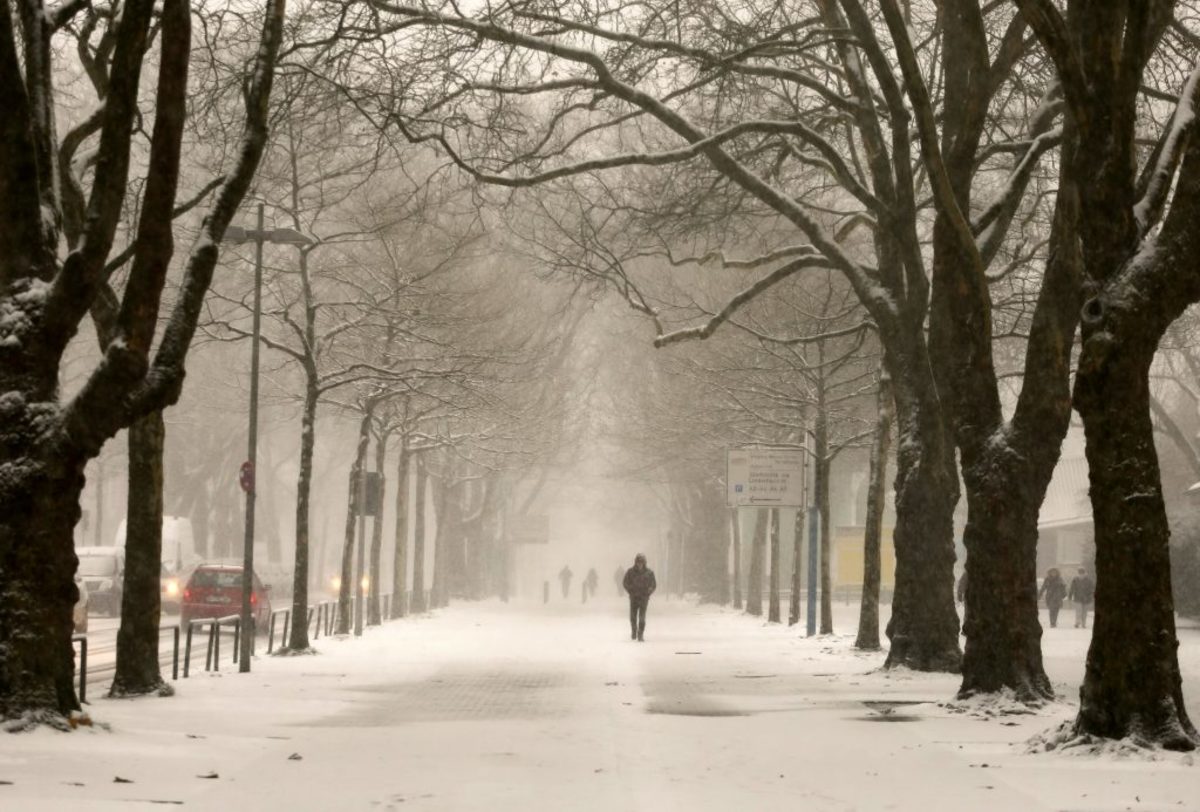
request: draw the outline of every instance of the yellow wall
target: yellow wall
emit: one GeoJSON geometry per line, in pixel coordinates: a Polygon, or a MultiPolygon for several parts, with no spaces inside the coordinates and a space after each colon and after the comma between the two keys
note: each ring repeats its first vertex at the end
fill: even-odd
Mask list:
{"type": "MultiPolygon", "coordinates": [[[[834,586],[859,586],[863,583],[864,563],[864,529],[860,527],[840,527],[835,529],[833,544],[833,571],[832,578],[834,586]]],[[[881,563],[881,582],[884,587],[894,587],[895,575],[895,555],[892,537],[892,528],[884,526],[882,536],[881,563]]]]}

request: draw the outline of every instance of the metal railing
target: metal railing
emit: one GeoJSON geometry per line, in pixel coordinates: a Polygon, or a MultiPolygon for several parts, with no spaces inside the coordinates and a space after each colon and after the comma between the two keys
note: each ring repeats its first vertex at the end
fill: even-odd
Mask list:
{"type": "Polygon", "coordinates": [[[284,619],[281,637],[281,648],[286,648],[292,609],[283,609],[273,610],[270,615],[267,654],[272,653],[274,646],[276,619],[279,615],[283,615],[284,619]]]}
{"type": "MultiPolygon", "coordinates": [[[[223,626],[232,626],[234,634],[232,662],[237,663],[241,630],[240,615],[230,615],[219,618],[198,618],[187,622],[183,678],[189,678],[193,637],[195,629],[200,626],[208,626],[208,636],[205,665],[205,671],[218,671],[220,655],[220,633],[223,626]]],[[[253,635],[253,617],[251,617],[251,631],[253,635]]]]}

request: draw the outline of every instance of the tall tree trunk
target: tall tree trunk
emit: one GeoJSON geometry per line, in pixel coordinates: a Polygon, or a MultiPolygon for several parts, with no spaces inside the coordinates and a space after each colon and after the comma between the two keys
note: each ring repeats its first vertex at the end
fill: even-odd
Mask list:
{"type": "Polygon", "coordinates": [[[820,538],[820,634],[833,634],[832,605],[831,558],[830,488],[829,483],[831,460],[829,445],[827,416],[823,402],[824,388],[820,388],[815,426],[814,497],[819,516],[820,538]]]}
{"type": "Polygon", "coordinates": [[[1096,578],[1095,617],[1075,731],[1110,738],[1131,738],[1172,749],[1194,750],[1200,739],[1185,707],[1179,668],[1169,558],[1169,535],[1150,415],[1149,368],[1159,335],[1138,335],[1138,321],[1089,324],[1085,321],[1084,347],[1076,380],[1075,404],[1083,418],[1096,539],[1096,578]]]}
{"type": "Polygon", "coordinates": [[[428,477],[423,453],[415,456],[416,478],[414,500],[414,542],[412,568],[413,576],[412,584],[411,611],[415,613],[425,612],[428,608],[425,589],[425,573],[426,497],[428,477]]]}
{"type": "Polygon", "coordinates": [[[755,526],[752,540],[751,557],[748,579],[746,606],[746,612],[751,615],[762,616],[762,589],[763,585],[765,549],[768,527],[768,510],[758,507],[755,511],[755,526]]]}
{"type": "Polygon", "coordinates": [[[0,368],[0,429],[0,471],[0,504],[6,507],[0,515],[0,719],[25,717],[30,722],[62,723],[61,716],[80,708],[74,692],[73,610],[79,594],[73,579],[78,563],[74,550],[73,530],[81,515],[79,501],[84,483],[85,456],[67,457],[39,443],[38,424],[52,405],[56,384],[56,363],[39,359],[45,367],[40,385],[31,386],[26,376],[12,374],[10,363],[0,368]]]}
{"type": "Polygon", "coordinates": [[[890,349],[884,351],[895,397],[898,432],[897,473],[895,483],[897,521],[893,536],[896,555],[895,588],[891,618],[885,631],[891,643],[885,667],[904,666],[915,670],[960,672],[959,620],[955,609],[953,568],[955,563],[953,511],[957,496],[957,483],[941,410],[923,350],[914,354],[925,363],[907,364],[890,349]]]}
{"type": "Polygon", "coordinates": [[[409,486],[408,463],[409,458],[407,436],[402,434],[397,466],[397,489],[395,510],[396,514],[392,583],[391,619],[396,619],[404,616],[407,612],[408,593],[407,578],[408,494],[409,486]]]}
{"type": "Polygon", "coordinates": [[[780,512],[778,508],[771,509],[770,550],[769,595],[768,606],[768,622],[781,623],[780,596],[780,512]]]}
{"type": "Polygon", "coordinates": [[[806,513],[805,509],[798,509],[795,514],[793,548],[793,565],[791,575],[791,590],[789,604],[789,627],[799,623],[801,616],[802,575],[803,542],[806,513]]]}
{"type": "Polygon", "coordinates": [[[893,402],[887,370],[881,370],[878,388],[877,409],[877,420],[870,453],[866,522],[864,530],[864,579],[858,630],[855,647],[866,650],[878,650],[880,646],[879,623],[879,606],[881,582],[881,565],[882,531],[888,458],[890,448],[893,402]]]}
{"type": "Polygon", "coordinates": [[[370,434],[371,413],[368,409],[361,420],[355,460],[349,475],[348,488],[348,505],[343,544],[337,618],[337,634],[350,634],[353,618],[355,590],[361,589],[354,581],[354,562],[356,527],[359,511],[366,509],[359,497],[362,473],[366,466],[370,434]]]}
{"type": "Polygon", "coordinates": [[[125,574],[122,592],[120,627],[117,636],[116,670],[110,690],[111,696],[128,696],[155,693],[170,695],[174,692],[163,681],[160,671],[159,656],[163,503],[163,460],[165,440],[165,427],[162,411],[155,411],[133,423],[128,432],[129,476],[125,554],[125,574]]]}
{"type": "Polygon", "coordinates": [[[306,388],[301,421],[300,453],[296,503],[292,611],[292,617],[287,648],[297,652],[308,650],[310,646],[307,621],[310,560],[310,532],[312,471],[315,446],[315,425],[319,396],[319,391],[314,369],[310,369],[306,378],[306,388]]]}
{"type": "Polygon", "coordinates": [[[448,604],[448,584],[447,575],[448,557],[446,546],[451,523],[448,515],[447,502],[451,488],[448,482],[449,472],[435,480],[434,487],[435,498],[434,503],[435,528],[433,554],[434,555],[430,606],[440,608],[448,604]]]}
{"type": "Polygon", "coordinates": [[[742,584],[741,545],[742,547],[739,510],[735,507],[730,510],[731,520],[731,527],[733,566],[733,587],[732,591],[733,601],[733,608],[739,610],[743,609],[742,584]]]}
{"type": "Polygon", "coordinates": [[[382,622],[381,609],[381,573],[380,569],[383,531],[385,479],[384,475],[386,460],[387,434],[382,434],[377,438],[375,467],[379,478],[380,496],[378,506],[378,511],[373,520],[369,562],[367,616],[367,625],[378,625],[382,622]]]}

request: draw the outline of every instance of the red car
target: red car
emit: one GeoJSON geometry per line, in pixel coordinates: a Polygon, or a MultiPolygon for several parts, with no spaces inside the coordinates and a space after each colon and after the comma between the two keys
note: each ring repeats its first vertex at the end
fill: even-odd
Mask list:
{"type": "MultiPolygon", "coordinates": [[[[191,619],[214,618],[240,614],[242,590],[243,567],[235,564],[218,564],[206,563],[198,566],[191,574],[183,590],[181,604],[181,623],[185,626],[191,619]]],[[[252,573],[251,605],[258,633],[265,633],[268,626],[271,610],[268,592],[257,576],[252,573]]]]}

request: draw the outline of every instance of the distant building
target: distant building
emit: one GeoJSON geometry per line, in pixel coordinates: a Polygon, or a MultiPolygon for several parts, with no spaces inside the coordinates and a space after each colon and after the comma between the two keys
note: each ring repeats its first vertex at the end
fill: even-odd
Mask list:
{"type": "Polygon", "coordinates": [[[1094,557],[1094,536],[1092,510],[1089,495],[1088,469],[1086,459],[1080,456],[1062,458],[1055,469],[1039,514],[1038,529],[1037,570],[1040,575],[1053,566],[1065,571],[1082,565],[1090,567],[1094,557]]]}

